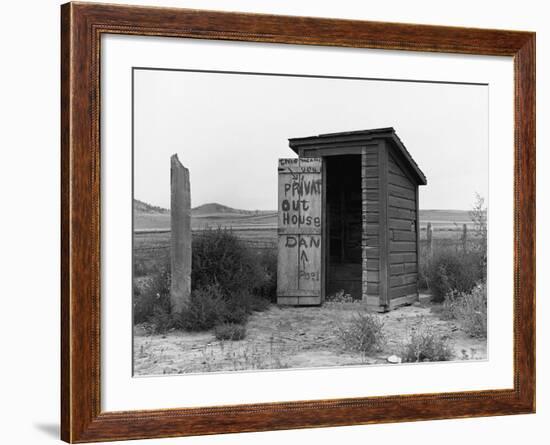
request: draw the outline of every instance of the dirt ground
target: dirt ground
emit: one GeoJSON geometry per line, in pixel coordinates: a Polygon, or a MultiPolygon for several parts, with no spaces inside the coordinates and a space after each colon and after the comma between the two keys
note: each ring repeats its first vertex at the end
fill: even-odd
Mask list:
{"type": "Polygon", "coordinates": [[[400,308],[380,315],[385,323],[384,328],[388,341],[384,350],[371,356],[364,356],[358,353],[344,351],[338,335],[338,326],[344,325],[362,306],[358,303],[326,303],[321,307],[285,307],[273,305],[266,311],[251,315],[247,324],[247,335],[243,341],[217,341],[212,332],[192,333],[178,331],[170,332],[165,335],[148,335],[142,327],[136,327],[134,333],[134,375],[154,375],[261,369],[304,368],[388,363],[388,357],[399,354],[402,343],[409,337],[411,330],[423,323],[430,323],[438,333],[448,337],[455,354],[455,360],[484,360],[487,356],[487,343],[485,339],[474,339],[465,334],[454,321],[443,321],[437,314],[437,307],[430,303],[417,304],[400,308]]]}

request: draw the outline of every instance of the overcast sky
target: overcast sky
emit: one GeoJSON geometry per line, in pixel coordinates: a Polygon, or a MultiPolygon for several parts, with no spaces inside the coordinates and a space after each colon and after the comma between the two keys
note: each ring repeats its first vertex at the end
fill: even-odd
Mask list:
{"type": "Polygon", "coordinates": [[[488,182],[488,86],[363,80],[290,77],[257,75],[136,70],[134,74],[134,180],[135,198],[166,208],[170,206],[170,155],[177,153],[181,162],[190,170],[192,207],[211,202],[244,209],[277,209],[277,159],[296,156],[288,146],[288,138],[393,126],[401,139],[428,179],[428,185],[420,187],[420,209],[471,209],[476,191],[487,198],[488,182]]]}

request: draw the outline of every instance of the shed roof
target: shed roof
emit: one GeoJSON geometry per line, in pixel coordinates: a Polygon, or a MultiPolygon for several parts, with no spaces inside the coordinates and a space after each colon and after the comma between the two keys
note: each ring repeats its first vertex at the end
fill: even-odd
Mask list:
{"type": "Polygon", "coordinates": [[[298,155],[300,149],[314,148],[325,145],[334,144],[340,145],[345,144],[353,145],[363,142],[369,142],[378,139],[384,139],[390,142],[392,146],[396,149],[409,168],[411,172],[420,185],[426,185],[427,181],[426,177],[412,157],[399,137],[393,127],[333,133],[321,134],[321,135],[289,139],[289,145],[298,155]]]}

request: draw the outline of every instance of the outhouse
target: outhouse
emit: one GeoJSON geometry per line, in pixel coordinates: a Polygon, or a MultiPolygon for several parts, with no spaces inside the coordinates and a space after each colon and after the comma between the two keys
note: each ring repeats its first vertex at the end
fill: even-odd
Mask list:
{"type": "Polygon", "coordinates": [[[289,139],[289,146],[299,157],[278,160],[278,263],[277,300],[279,304],[300,305],[319,305],[330,295],[343,291],[376,311],[385,311],[418,300],[419,227],[419,186],[428,184],[426,178],[392,127],[321,135],[289,139]]]}

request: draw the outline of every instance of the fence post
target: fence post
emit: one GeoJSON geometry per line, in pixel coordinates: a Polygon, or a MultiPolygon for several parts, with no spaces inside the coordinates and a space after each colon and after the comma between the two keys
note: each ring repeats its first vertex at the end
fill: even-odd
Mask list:
{"type": "Polygon", "coordinates": [[[466,251],[467,247],[467,225],[465,224],[463,224],[462,239],[461,237],[463,251],[466,251]]]}
{"type": "Polygon", "coordinates": [[[432,256],[432,226],[430,222],[428,222],[427,227],[427,247],[428,257],[431,258],[432,256]]]}
{"type": "Polygon", "coordinates": [[[170,157],[170,172],[171,208],[170,212],[171,228],[170,232],[171,236],[170,252],[171,258],[171,278],[170,299],[173,313],[181,312],[185,303],[190,299],[191,285],[192,238],[191,221],[191,205],[189,170],[181,164],[176,154],[170,157]]]}

